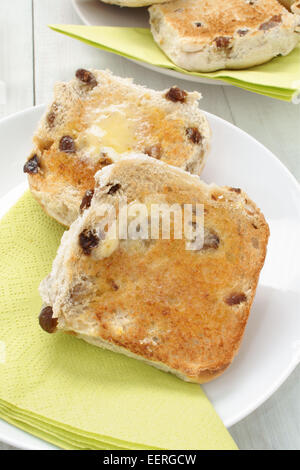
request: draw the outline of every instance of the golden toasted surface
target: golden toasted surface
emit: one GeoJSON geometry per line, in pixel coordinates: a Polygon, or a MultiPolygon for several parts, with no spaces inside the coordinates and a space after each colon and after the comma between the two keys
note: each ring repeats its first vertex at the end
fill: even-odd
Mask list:
{"type": "MultiPolygon", "coordinates": [[[[250,30],[254,33],[273,17],[287,13],[284,7],[275,0],[210,0],[175,0],[175,1],[161,5],[157,7],[164,16],[164,20],[177,31],[180,38],[193,39],[199,43],[205,43],[210,42],[219,36],[232,36],[236,34],[240,31],[250,30]]],[[[281,22],[278,16],[277,21],[281,22]]]]}
{"type": "Polygon", "coordinates": [[[269,231],[263,216],[245,193],[238,189],[204,185],[199,179],[150,159],[137,159],[120,161],[112,166],[108,179],[97,188],[90,208],[85,211],[83,218],[73,230],[72,240],[65,240],[65,244],[74,243],[71,256],[64,261],[70,283],[67,295],[56,309],[60,327],[81,334],[86,334],[127,350],[154,364],[163,364],[187,380],[202,382],[212,379],[229,365],[238,349],[250,311],[260,271],[264,262],[269,231]],[[155,203],[204,205],[204,246],[196,251],[187,251],[185,240],[175,239],[171,224],[171,240],[118,240],[113,246],[108,257],[103,257],[104,238],[86,254],[80,241],[80,234],[96,230],[101,217],[100,206],[107,202],[117,205],[125,195],[130,202],[137,201],[148,206],[155,203]],[[119,186],[113,196],[108,191],[116,181],[119,186]]]}
{"type": "MultiPolygon", "coordinates": [[[[38,169],[34,172],[28,171],[30,185],[40,203],[48,196],[56,196],[56,204],[68,206],[77,206],[85,191],[94,187],[93,177],[96,171],[118,159],[120,154],[132,150],[144,152],[165,162],[200,173],[209,144],[210,132],[206,118],[197,105],[199,93],[188,93],[178,89],[172,89],[171,94],[167,94],[167,90],[160,92],[135,85],[129,80],[113,76],[110,72],[90,71],[80,69],[77,73],[77,78],[67,83],[56,84],[53,103],[42,120],[34,138],[35,147],[29,159],[36,155],[38,159],[38,169]],[[187,130],[192,127],[198,129],[200,138],[196,141],[188,137],[187,130]],[[107,157],[106,148],[114,149],[114,156],[107,157]]],[[[56,210],[51,207],[50,212],[56,210]]]]}

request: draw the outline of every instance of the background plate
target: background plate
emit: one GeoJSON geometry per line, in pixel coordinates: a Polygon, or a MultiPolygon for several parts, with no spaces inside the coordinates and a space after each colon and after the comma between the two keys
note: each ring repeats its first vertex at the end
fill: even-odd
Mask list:
{"type": "MultiPolygon", "coordinates": [[[[87,25],[131,27],[140,27],[149,28],[149,16],[147,8],[128,8],[105,4],[98,0],[72,0],[73,6],[83,23],[87,25]]],[[[206,84],[215,85],[231,86],[230,84],[222,81],[194,76],[189,75],[168,69],[151,65],[143,62],[137,61],[132,59],[128,59],[144,67],[154,71],[180,79],[206,84]]]]}
{"type": "MultiPolygon", "coordinates": [[[[208,183],[212,182],[243,188],[263,211],[270,226],[271,233],[266,262],[262,272],[256,296],[240,351],[233,363],[222,376],[203,387],[226,426],[230,427],[246,416],[266,400],[284,381],[300,361],[300,317],[299,313],[300,299],[300,187],[294,178],[273,154],[249,135],[225,121],[211,114],[207,114],[212,130],[212,147],[202,178],[208,183]]],[[[45,106],[39,106],[19,113],[0,121],[0,139],[2,151],[0,163],[0,217],[10,208],[26,188],[27,184],[22,169],[26,157],[31,149],[31,137],[45,106]]],[[[53,446],[19,430],[0,420],[0,440],[24,449],[53,449],[53,446]]]]}

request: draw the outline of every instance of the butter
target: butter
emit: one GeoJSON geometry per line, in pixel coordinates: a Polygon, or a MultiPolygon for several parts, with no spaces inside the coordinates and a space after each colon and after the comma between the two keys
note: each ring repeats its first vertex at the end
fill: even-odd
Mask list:
{"type": "Polygon", "coordinates": [[[115,221],[109,228],[103,240],[101,240],[97,248],[93,250],[92,257],[98,260],[111,256],[114,251],[118,248],[119,244],[119,240],[117,236],[117,227],[115,221]]]}
{"type": "Polygon", "coordinates": [[[124,153],[129,151],[133,148],[135,141],[133,128],[133,124],[130,120],[126,118],[126,115],[122,113],[117,112],[110,115],[99,123],[101,130],[105,132],[101,142],[101,146],[112,147],[117,153],[124,153]]]}
{"type": "Polygon", "coordinates": [[[93,121],[93,124],[88,127],[82,135],[78,144],[86,149],[90,158],[99,158],[103,147],[107,147],[111,148],[118,153],[124,153],[132,150],[135,144],[134,125],[133,121],[127,118],[126,113],[122,110],[114,110],[108,113],[102,112],[100,116],[93,121]]]}
{"type": "Polygon", "coordinates": [[[117,239],[108,239],[103,241],[102,241],[100,245],[99,254],[101,258],[106,258],[110,256],[118,247],[119,243],[119,240],[117,239]]]}

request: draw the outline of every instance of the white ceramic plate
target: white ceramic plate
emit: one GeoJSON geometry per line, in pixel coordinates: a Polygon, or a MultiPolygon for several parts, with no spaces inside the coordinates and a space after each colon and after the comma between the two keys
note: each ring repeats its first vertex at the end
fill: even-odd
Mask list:
{"type": "MultiPolygon", "coordinates": [[[[83,23],[88,25],[109,26],[134,27],[140,27],[149,28],[149,17],[147,8],[121,8],[117,6],[106,4],[98,0],[72,0],[73,6],[83,23]]],[[[215,85],[231,86],[230,84],[218,80],[210,79],[206,79],[201,77],[193,76],[168,69],[151,65],[141,61],[131,60],[134,62],[151,70],[180,79],[206,84],[215,85]]]]}
{"type": "MultiPolygon", "coordinates": [[[[203,176],[204,181],[238,187],[242,187],[263,211],[270,226],[271,234],[266,262],[262,272],[256,296],[239,354],[229,368],[222,376],[211,383],[203,387],[226,426],[229,427],[248,415],[274,393],[300,361],[300,187],[294,178],[273,154],[246,133],[214,115],[208,114],[213,136],[212,147],[203,176]]],[[[0,163],[0,217],[4,214],[23,192],[27,182],[22,172],[24,161],[31,148],[31,136],[45,107],[39,105],[0,121],[1,158],[0,163]]],[[[0,440],[22,448],[43,449],[54,447],[0,420],[0,440]]]]}

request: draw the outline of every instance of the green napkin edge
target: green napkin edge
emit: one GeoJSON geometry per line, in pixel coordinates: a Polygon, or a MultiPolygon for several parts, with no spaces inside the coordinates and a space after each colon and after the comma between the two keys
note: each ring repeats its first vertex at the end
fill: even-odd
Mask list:
{"type": "MultiPolygon", "coordinates": [[[[0,417],[5,420],[16,420],[21,423],[23,427],[22,429],[25,430],[27,425],[38,431],[42,429],[43,433],[53,435],[53,439],[56,435],[64,436],[64,440],[72,441],[79,440],[87,445],[94,445],[95,449],[99,444],[105,445],[108,449],[149,450],[151,449],[160,450],[161,448],[153,446],[149,446],[139,443],[131,442],[114,438],[112,437],[88,432],[66,424],[61,423],[55,420],[51,420],[32,411],[28,412],[22,408],[14,405],[0,398],[0,417]],[[54,431],[50,433],[49,428],[54,431]],[[65,438],[69,435],[69,439],[65,438]]],[[[52,440],[51,443],[55,443],[52,440]]]]}
{"type": "Polygon", "coordinates": [[[54,445],[65,450],[133,450],[109,445],[103,442],[101,446],[100,442],[95,445],[83,440],[79,440],[77,436],[60,432],[57,428],[51,428],[49,431],[49,426],[43,427],[42,422],[38,423],[31,422],[28,420],[20,419],[13,414],[8,413],[4,413],[4,420],[8,423],[30,434],[54,445]]]}
{"type": "MultiPolygon", "coordinates": [[[[65,30],[64,28],[75,27],[73,26],[79,27],[82,29],[87,26],[81,25],[63,25],[56,24],[47,26],[54,31],[63,34],[97,48],[138,62],[143,62],[153,66],[168,69],[188,75],[200,77],[207,79],[219,80],[246,90],[284,101],[291,102],[295,93],[300,91],[296,88],[286,88],[255,84],[251,84],[247,81],[243,81],[238,79],[226,76],[226,70],[208,73],[190,72],[177,66],[173,65],[171,61],[167,58],[169,62],[169,65],[159,64],[152,65],[154,64],[146,59],[137,58],[124,52],[121,52],[115,49],[82,37],[79,35],[65,30]]],[[[134,28],[120,27],[94,26],[94,28],[104,29],[112,29],[135,30],[143,33],[148,32],[148,28],[134,28]]]]}

